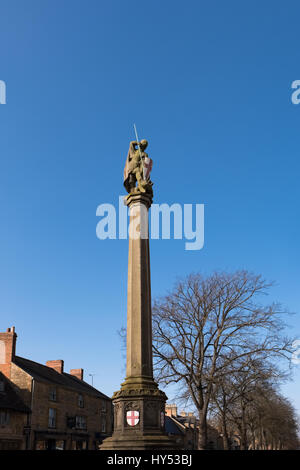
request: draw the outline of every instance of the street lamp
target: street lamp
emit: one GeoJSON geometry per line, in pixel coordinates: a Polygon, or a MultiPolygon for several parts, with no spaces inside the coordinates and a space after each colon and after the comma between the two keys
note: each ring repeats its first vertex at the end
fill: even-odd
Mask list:
{"type": "Polygon", "coordinates": [[[92,387],[93,385],[93,377],[97,374],[90,374],[88,375],[92,377],[92,387]]]}

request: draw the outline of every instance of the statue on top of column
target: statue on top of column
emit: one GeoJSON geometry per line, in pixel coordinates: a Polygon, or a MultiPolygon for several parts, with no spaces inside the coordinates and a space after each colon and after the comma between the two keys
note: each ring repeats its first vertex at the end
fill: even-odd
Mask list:
{"type": "Polygon", "coordinates": [[[148,145],[148,141],[144,139],[139,142],[135,141],[130,141],[129,149],[124,170],[124,186],[129,194],[147,193],[153,195],[152,187],[153,183],[150,179],[150,174],[152,167],[152,160],[145,151],[148,145]]]}

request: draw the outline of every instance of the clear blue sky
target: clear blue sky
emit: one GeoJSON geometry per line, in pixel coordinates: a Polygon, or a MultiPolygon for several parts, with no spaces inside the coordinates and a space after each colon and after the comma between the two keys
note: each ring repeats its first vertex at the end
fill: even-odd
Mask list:
{"type": "MultiPolygon", "coordinates": [[[[0,200],[1,218],[0,241],[0,331],[15,324],[18,335],[17,353],[39,362],[63,358],[66,369],[84,367],[86,375],[95,372],[94,385],[110,396],[124,378],[123,358],[117,331],[126,321],[127,240],[100,241],[96,236],[96,207],[102,203],[116,203],[123,192],[122,175],[129,140],[133,138],[132,123],[137,122],[140,136],[149,139],[149,154],[154,160],[155,203],[205,203],[205,247],[200,251],[184,251],[184,241],[151,241],[152,296],[163,295],[178,277],[193,271],[209,273],[216,269],[227,270],[246,268],[278,282],[269,299],[280,301],[297,314],[290,321],[289,333],[300,339],[299,254],[299,150],[300,106],[291,104],[291,82],[300,78],[299,58],[299,1],[154,1],[2,0],[0,22],[0,78],[7,84],[7,105],[0,105],[0,200]]],[[[300,410],[300,368],[295,371],[295,381],[283,390],[300,410]]]]}

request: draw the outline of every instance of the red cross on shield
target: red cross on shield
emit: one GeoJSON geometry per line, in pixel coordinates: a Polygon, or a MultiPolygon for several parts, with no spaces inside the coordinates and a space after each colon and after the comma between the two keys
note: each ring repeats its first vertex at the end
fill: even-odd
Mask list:
{"type": "Polygon", "coordinates": [[[139,421],[139,412],[137,411],[131,410],[126,412],[126,418],[128,425],[133,426],[137,425],[139,421]]]}

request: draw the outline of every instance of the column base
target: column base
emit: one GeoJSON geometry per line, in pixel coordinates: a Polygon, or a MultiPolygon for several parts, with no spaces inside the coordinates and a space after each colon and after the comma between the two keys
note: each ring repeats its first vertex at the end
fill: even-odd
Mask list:
{"type": "Polygon", "coordinates": [[[103,442],[101,446],[101,450],[158,450],[178,450],[178,445],[176,445],[175,438],[166,435],[162,433],[152,434],[144,434],[129,432],[130,433],[123,432],[125,433],[114,433],[112,437],[106,438],[103,442]]]}
{"type": "Polygon", "coordinates": [[[101,446],[101,450],[129,450],[178,449],[174,438],[168,436],[165,432],[165,403],[167,398],[164,392],[159,389],[153,378],[144,376],[127,378],[123,384],[121,389],[113,395],[114,413],[114,432],[112,436],[104,440],[101,446]]]}

